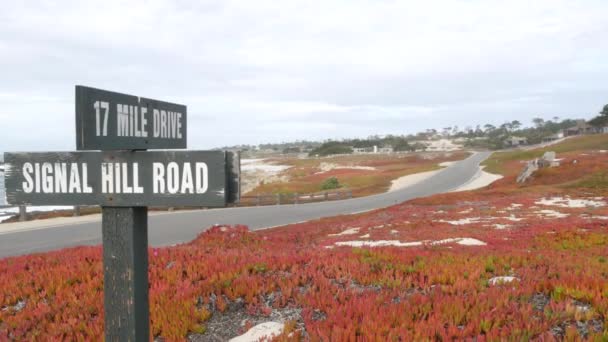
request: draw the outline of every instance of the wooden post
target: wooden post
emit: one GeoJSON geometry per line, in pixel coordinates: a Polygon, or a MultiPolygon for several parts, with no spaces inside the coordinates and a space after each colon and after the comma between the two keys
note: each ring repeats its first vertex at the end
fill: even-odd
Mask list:
{"type": "Polygon", "coordinates": [[[148,243],[147,220],[147,207],[102,207],[103,266],[104,270],[105,341],[149,341],[149,305],[148,282],[148,243]]]}
{"type": "Polygon", "coordinates": [[[22,222],[27,220],[27,215],[26,206],[24,205],[20,205],[19,208],[19,221],[23,221],[22,222]]]}

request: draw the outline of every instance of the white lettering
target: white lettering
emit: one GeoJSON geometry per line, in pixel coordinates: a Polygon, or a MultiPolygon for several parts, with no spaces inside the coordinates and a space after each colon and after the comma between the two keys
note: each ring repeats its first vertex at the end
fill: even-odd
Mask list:
{"type": "Polygon", "coordinates": [[[71,193],[81,193],[81,187],[79,171],[77,163],[72,163],[71,166],[70,170],[69,191],[71,193]]]}
{"type": "Polygon", "coordinates": [[[55,187],[55,192],[60,193],[66,193],[68,189],[67,182],[67,164],[65,163],[55,163],[54,167],[55,187]]]}
{"type": "Polygon", "coordinates": [[[181,119],[182,117],[182,113],[177,113],[177,138],[181,139],[182,137],[182,131],[181,133],[182,128],[182,124],[181,119]]]}
{"type": "Polygon", "coordinates": [[[123,184],[123,193],[133,193],[133,188],[128,185],[128,164],[126,163],[122,163],[123,184]]]}
{"type": "Polygon", "coordinates": [[[179,168],[177,163],[175,162],[170,162],[167,167],[167,189],[169,193],[174,194],[178,192],[179,188],[179,168]]]}
{"type": "Polygon", "coordinates": [[[127,105],[117,104],[117,136],[129,136],[129,109],[127,105]]]}
{"type": "Polygon", "coordinates": [[[23,175],[26,181],[22,183],[22,188],[25,193],[31,193],[34,189],[34,182],[31,175],[29,174],[33,172],[33,167],[31,163],[24,163],[23,166],[23,175]]]}
{"type": "Polygon", "coordinates": [[[137,194],[141,194],[144,193],[144,188],[140,186],[139,185],[139,178],[138,163],[133,163],[133,192],[137,194]]]}
{"type": "Polygon", "coordinates": [[[146,113],[147,115],[147,109],[146,107],[143,107],[140,109],[141,113],[141,136],[144,137],[148,137],[148,134],[146,126],[147,124],[146,113]]]}
{"type": "Polygon", "coordinates": [[[161,111],[161,133],[160,137],[162,138],[166,138],[167,136],[167,125],[166,127],[167,119],[167,115],[166,111],[162,110],[161,111]]]}
{"type": "Polygon", "coordinates": [[[53,169],[51,164],[47,162],[46,162],[44,163],[43,163],[41,168],[42,176],[42,191],[45,193],[52,193],[53,191],[53,169]]]}
{"type": "Polygon", "coordinates": [[[195,163],[196,192],[197,194],[201,194],[206,193],[206,192],[208,188],[208,168],[206,163],[200,162],[196,162],[198,163],[195,163]]]}
{"type": "Polygon", "coordinates": [[[35,191],[36,193],[40,193],[40,181],[41,183],[40,176],[40,165],[39,163],[35,163],[34,165],[35,171],[35,191]]]}
{"type": "Polygon", "coordinates": [[[153,112],[153,136],[155,137],[159,137],[160,135],[160,113],[158,109],[154,109],[153,112]]]}
{"type": "Polygon", "coordinates": [[[181,193],[194,193],[194,188],[192,172],[191,168],[191,164],[187,161],[184,165],[182,180],[181,187],[181,193]]]}
{"type": "Polygon", "coordinates": [[[162,163],[154,162],[153,165],[153,191],[155,194],[158,193],[164,193],[165,191],[164,170],[164,166],[162,163]]]}
{"type": "Polygon", "coordinates": [[[120,193],[121,189],[121,174],[120,163],[115,163],[114,166],[115,184],[114,190],[116,193],[120,193]]]}
{"type": "Polygon", "coordinates": [[[82,172],[83,188],[83,192],[86,193],[93,193],[93,189],[88,183],[88,165],[85,163],[83,163],[82,166],[82,172]]]}
{"type": "Polygon", "coordinates": [[[102,189],[102,193],[113,193],[113,163],[102,163],[101,166],[101,177],[102,189]]]}

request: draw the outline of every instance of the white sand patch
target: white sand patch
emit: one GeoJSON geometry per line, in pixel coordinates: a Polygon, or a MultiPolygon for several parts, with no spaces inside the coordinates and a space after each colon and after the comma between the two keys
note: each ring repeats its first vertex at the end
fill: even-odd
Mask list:
{"type": "Polygon", "coordinates": [[[328,234],[328,236],[336,236],[353,235],[359,233],[360,228],[358,227],[354,227],[356,228],[350,228],[343,231],[339,233],[333,234],[328,234]]]}
{"type": "Polygon", "coordinates": [[[346,165],[341,165],[333,163],[323,162],[321,162],[318,167],[320,171],[315,173],[316,174],[320,174],[336,169],[348,169],[363,170],[367,170],[372,171],[377,170],[377,168],[369,166],[346,165]]]}
{"type": "Polygon", "coordinates": [[[571,215],[564,213],[563,213],[553,210],[541,210],[539,211],[535,211],[535,213],[539,214],[540,217],[555,218],[565,218],[571,215]]]}
{"type": "Polygon", "coordinates": [[[502,230],[507,229],[513,226],[505,224],[494,224],[493,227],[498,230],[502,230]]]}
{"type": "Polygon", "coordinates": [[[404,247],[408,247],[421,246],[425,244],[432,245],[438,245],[450,243],[456,243],[461,245],[470,246],[482,246],[487,244],[482,241],[472,238],[451,238],[435,241],[430,241],[426,240],[424,241],[402,242],[398,240],[385,240],[371,241],[367,240],[343,241],[333,243],[338,246],[364,247],[382,247],[387,246],[404,247]]]}
{"type": "Polygon", "coordinates": [[[516,280],[519,281],[519,279],[515,277],[511,276],[499,276],[489,279],[489,284],[492,285],[497,285],[501,284],[510,283],[516,280]]]}
{"type": "Polygon", "coordinates": [[[465,218],[458,220],[453,221],[445,220],[440,220],[437,222],[443,222],[448,223],[452,225],[464,225],[476,223],[481,222],[486,220],[479,217],[473,217],[471,218],[465,218]]]}
{"type": "Polygon", "coordinates": [[[267,159],[243,159],[241,162],[241,192],[244,194],[253,190],[262,183],[283,182],[289,181],[289,177],[281,174],[284,170],[291,168],[291,166],[285,165],[272,164],[264,161],[267,159]]]}
{"type": "Polygon", "coordinates": [[[504,219],[514,222],[518,222],[526,219],[522,218],[520,218],[513,215],[511,215],[507,217],[501,217],[504,219]]]}
{"type": "Polygon", "coordinates": [[[266,322],[257,325],[248,330],[245,334],[230,339],[230,342],[256,342],[264,338],[270,340],[274,336],[280,335],[283,331],[284,327],[284,323],[272,322],[266,322]]]}
{"type": "Polygon", "coordinates": [[[420,241],[410,242],[401,242],[397,240],[384,240],[372,241],[366,240],[368,241],[346,241],[336,242],[335,245],[340,246],[363,247],[363,246],[368,247],[381,247],[386,246],[407,247],[420,246],[424,243],[420,241]]]}
{"type": "Polygon", "coordinates": [[[370,234],[364,234],[366,235],[361,235],[360,238],[370,238],[370,234]]]}
{"type": "Polygon", "coordinates": [[[426,145],[426,151],[453,151],[462,149],[464,146],[457,144],[450,140],[446,139],[440,139],[438,140],[415,141],[419,143],[426,145]]]}
{"type": "Polygon", "coordinates": [[[427,179],[431,177],[442,170],[434,170],[432,171],[428,171],[404,176],[396,179],[392,181],[389,191],[390,192],[405,188],[411,186],[427,179]]]}
{"type": "Polygon", "coordinates": [[[468,191],[473,190],[479,189],[485,187],[498,180],[504,177],[501,175],[493,174],[482,170],[485,167],[479,167],[479,169],[475,176],[467,183],[451,191],[452,192],[468,191]]]}
{"type": "Polygon", "coordinates": [[[606,206],[606,202],[602,200],[588,199],[572,199],[568,197],[553,197],[551,198],[543,198],[539,201],[535,202],[535,204],[547,206],[553,206],[571,208],[601,207],[606,206]]]}
{"type": "Polygon", "coordinates": [[[486,243],[480,240],[472,238],[447,238],[449,239],[438,240],[440,241],[436,241],[429,243],[432,245],[436,245],[450,243],[456,243],[460,245],[471,246],[481,246],[486,245],[486,243]]]}

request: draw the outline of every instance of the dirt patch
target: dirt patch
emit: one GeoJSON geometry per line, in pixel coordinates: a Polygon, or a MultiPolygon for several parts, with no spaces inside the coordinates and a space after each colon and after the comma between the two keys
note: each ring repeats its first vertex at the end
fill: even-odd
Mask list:
{"type": "Polygon", "coordinates": [[[290,304],[282,308],[273,308],[273,304],[280,298],[282,292],[278,291],[262,297],[261,302],[265,307],[273,309],[265,314],[259,310],[251,310],[241,297],[231,302],[225,295],[222,299],[228,304],[223,312],[217,308],[217,298],[214,294],[210,296],[207,308],[212,314],[211,318],[205,322],[206,330],[204,334],[191,334],[187,336],[188,341],[197,342],[218,341],[216,342],[225,341],[243,334],[251,327],[265,322],[272,321],[285,323],[291,321],[296,323],[296,330],[300,331],[302,336],[305,331],[303,319],[301,315],[302,309],[290,304]]]}

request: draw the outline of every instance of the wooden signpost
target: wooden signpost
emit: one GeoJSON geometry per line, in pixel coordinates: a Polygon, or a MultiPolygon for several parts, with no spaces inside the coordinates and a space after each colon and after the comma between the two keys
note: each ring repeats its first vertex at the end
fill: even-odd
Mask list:
{"type": "Polygon", "coordinates": [[[188,206],[221,207],[239,201],[240,189],[240,157],[238,153],[219,151],[143,151],[149,149],[167,149],[186,148],[187,110],[186,106],[76,85],[76,112],[77,150],[102,150],[94,152],[5,153],[5,186],[8,204],[20,205],[101,205],[104,277],[105,341],[149,341],[148,249],[147,206],[188,206]]]}

